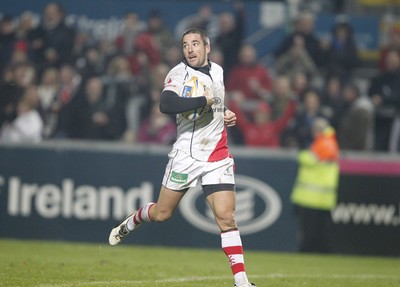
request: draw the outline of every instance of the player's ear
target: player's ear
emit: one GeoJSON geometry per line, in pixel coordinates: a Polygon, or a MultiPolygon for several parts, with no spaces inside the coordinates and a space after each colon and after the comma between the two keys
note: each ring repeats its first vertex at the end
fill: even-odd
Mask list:
{"type": "Polygon", "coordinates": [[[209,43],[207,44],[206,44],[205,48],[206,46],[206,53],[209,54],[211,50],[211,47],[209,43]]]}

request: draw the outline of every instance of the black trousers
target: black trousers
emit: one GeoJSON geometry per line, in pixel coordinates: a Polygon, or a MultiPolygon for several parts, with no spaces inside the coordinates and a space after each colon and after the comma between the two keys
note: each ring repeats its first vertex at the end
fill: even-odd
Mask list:
{"type": "Polygon", "coordinates": [[[330,238],[333,224],[332,223],[331,215],[330,211],[313,209],[297,206],[295,208],[299,223],[298,238],[299,251],[303,252],[316,253],[329,253],[332,251],[330,238]]]}

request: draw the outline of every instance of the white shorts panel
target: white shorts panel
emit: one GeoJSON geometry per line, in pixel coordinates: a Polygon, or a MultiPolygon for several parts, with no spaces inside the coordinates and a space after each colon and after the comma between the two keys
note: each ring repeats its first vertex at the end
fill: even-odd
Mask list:
{"type": "Polygon", "coordinates": [[[202,182],[201,180],[202,185],[226,184],[235,184],[234,173],[234,162],[233,158],[228,157],[220,161],[214,162],[207,162],[206,164],[205,171],[202,177],[202,182]]]}
{"type": "Polygon", "coordinates": [[[182,151],[178,150],[173,150],[168,154],[169,160],[166,167],[162,183],[166,187],[172,190],[181,190],[196,186],[200,179],[201,185],[222,184],[235,184],[234,175],[234,162],[233,158],[228,158],[215,162],[209,162],[199,161],[182,151]]]}

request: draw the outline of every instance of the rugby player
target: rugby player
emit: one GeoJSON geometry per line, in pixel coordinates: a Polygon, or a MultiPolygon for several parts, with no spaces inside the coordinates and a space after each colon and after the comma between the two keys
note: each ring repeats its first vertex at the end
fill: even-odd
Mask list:
{"type": "Polygon", "coordinates": [[[222,67],[210,61],[208,57],[211,48],[209,38],[205,31],[196,28],[187,30],[182,37],[183,60],[169,72],[165,80],[165,85],[161,95],[160,109],[163,113],[176,114],[177,122],[177,139],[173,146],[172,151],[168,154],[169,160],[166,167],[158,200],[154,202],[147,203],[110,231],[109,244],[116,245],[128,235],[136,231],[143,222],[163,222],[170,219],[179,203],[190,187],[196,186],[198,182],[202,185],[202,189],[214,215],[216,223],[221,231],[221,242],[222,248],[228,258],[234,277],[235,287],[248,287],[256,285],[249,283],[245,270],[242,242],[238,228],[235,221],[234,213],[236,204],[234,172],[234,162],[227,145],[227,134],[226,127],[236,125],[236,115],[225,108],[224,103],[225,92],[222,67]],[[183,113],[195,110],[201,110],[203,114],[198,114],[196,120],[186,118],[183,113]],[[195,81],[197,85],[185,86],[188,81],[195,81]],[[205,91],[200,95],[194,94],[201,90],[205,91]]]}

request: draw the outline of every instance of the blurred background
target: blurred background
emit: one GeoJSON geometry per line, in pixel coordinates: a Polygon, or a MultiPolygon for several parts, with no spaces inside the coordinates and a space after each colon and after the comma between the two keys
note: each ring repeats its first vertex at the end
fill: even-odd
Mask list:
{"type": "MultiPolygon", "coordinates": [[[[400,195],[399,190],[400,152],[400,0],[368,0],[204,1],[155,1],[112,0],[58,1],[1,0],[0,18],[0,236],[24,238],[94,241],[106,240],[109,226],[143,202],[156,199],[168,151],[176,136],[175,119],[159,112],[158,103],[167,72],[182,60],[180,38],[188,27],[200,27],[208,31],[212,48],[210,59],[223,67],[228,107],[238,113],[238,125],[228,131],[229,142],[238,167],[238,187],[242,195],[238,204],[238,221],[243,227],[249,248],[291,251],[297,250],[296,219],[290,197],[297,170],[297,153],[312,143],[312,123],[315,118],[325,118],[335,131],[341,154],[338,205],[332,212],[332,252],[389,255],[400,255],[400,195]]],[[[138,236],[138,243],[169,245],[186,245],[188,241],[178,241],[167,232],[178,221],[181,232],[192,235],[191,246],[215,246],[207,208],[194,191],[179,212],[175,223],[168,223],[157,232],[165,235],[162,241],[144,240],[156,232],[150,227],[138,236]]]]}

